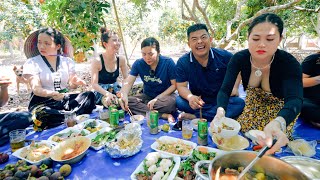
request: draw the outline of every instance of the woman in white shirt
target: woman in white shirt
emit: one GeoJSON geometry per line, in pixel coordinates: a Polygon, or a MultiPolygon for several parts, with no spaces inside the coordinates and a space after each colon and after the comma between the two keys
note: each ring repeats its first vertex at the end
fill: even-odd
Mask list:
{"type": "Polygon", "coordinates": [[[74,62],[71,58],[63,56],[72,48],[70,42],[58,31],[52,28],[46,28],[35,32],[29,36],[25,44],[26,56],[29,58],[24,65],[24,76],[29,80],[32,90],[31,100],[28,108],[30,112],[35,108],[41,106],[46,108],[42,108],[42,114],[46,114],[45,117],[42,115],[38,115],[37,119],[41,121],[43,125],[40,128],[52,127],[58,125],[63,121],[64,117],[60,110],[71,111],[75,112],[77,115],[87,113],[91,113],[95,107],[94,96],[93,92],[85,92],[78,94],[69,94],[67,93],[70,86],[74,88],[81,85],[86,85],[85,81],[81,79],[76,75],[74,62]],[[27,44],[27,42],[32,42],[35,44],[27,44]],[[28,50],[27,46],[31,46],[28,50]],[[27,56],[34,56],[30,58],[27,56]]]}

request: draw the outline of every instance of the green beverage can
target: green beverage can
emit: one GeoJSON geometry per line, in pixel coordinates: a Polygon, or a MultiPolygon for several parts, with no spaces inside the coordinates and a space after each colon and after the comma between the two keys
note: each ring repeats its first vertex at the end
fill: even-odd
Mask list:
{"type": "Polygon", "coordinates": [[[125,115],[124,111],[122,110],[118,110],[119,114],[119,121],[124,121],[125,115]]]}
{"type": "Polygon", "coordinates": [[[108,107],[108,109],[110,113],[112,109],[117,109],[117,106],[113,104],[108,107]]]}
{"type": "Polygon", "coordinates": [[[199,145],[203,145],[204,146],[208,144],[208,131],[207,120],[202,118],[202,120],[201,118],[198,122],[198,143],[199,145]]]}
{"type": "Polygon", "coordinates": [[[158,111],[154,110],[150,111],[150,134],[158,134],[158,125],[159,115],[158,111]]]}
{"type": "Polygon", "coordinates": [[[109,112],[109,116],[110,122],[111,127],[117,127],[119,124],[119,113],[117,109],[113,109],[109,112]]]}

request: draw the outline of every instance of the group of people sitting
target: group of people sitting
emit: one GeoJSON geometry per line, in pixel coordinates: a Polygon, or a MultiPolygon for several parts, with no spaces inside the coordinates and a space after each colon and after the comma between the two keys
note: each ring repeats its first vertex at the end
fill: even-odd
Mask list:
{"type": "MultiPolygon", "coordinates": [[[[252,129],[264,130],[266,137],[261,143],[270,144],[273,138],[278,138],[277,142],[268,153],[272,153],[281,147],[287,144],[291,136],[294,124],[300,113],[304,119],[319,127],[320,107],[320,53],[312,55],[306,58],[302,65],[291,54],[277,48],[282,40],[283,22],[280,17],[272,13],[267,13],[256,17],[248,27],[248,49],[232,54],[228,51],[211,47],[212,39],[205,24],[194,24],[187,29],[188,44],[191,51],[180,57],[176,64],[172,58],[161,55],[159,41],[152,37],[144,39],[141,44],[142,59],[135,60],[129,74],[125,58],[119,55],[120,41],[116,32],[101,28],[101,42],[105,51],[96,59],[92,60],[91,69],[91,83],[94,90],[76,94],[64,93],[70,89],[87,83],[76,75],[74,62],[68,56],[70,42],[57,30],[50,28],[42,29],[36,32],[37,34],[33,51],[35,56],[30,57],[24,65],[24,75],[28,80],[32,88],[31,100],[28,108],[30,112],[38,113],[34,110],[41,108],[41,112],[47,115],[40,118],[45,129],[60,124],[63,119],[62,111],[71,111],[77,114],[91,113],[96,104],[101,103],[102,98],[105,98],[105,104],[110,105],[116,102],[120,102],[121,107],[125,110],[131,109],[134,114],[143,114],[151,110],[157,110],[162,118],[175,123],[173,115],[178,109],[182,112],[177,119],[190,119],[199,118],[200,114],[210,122],[218,120],[225,116],[235,119],[240,122],[242,131],[246,132],[252,129]],[[128,95],[138,75],[143,83],[143,92],[133,96],[128,95]],[[246,93],[245,101],[239,97],[238,87],[241,82],[246,93]],[[121,83],[117,82],[121,70],[123,79],[121,83]]],[[[11,121],[20,121],[21,117],[15,118],[1,118],[0,134],[6,134],[14,128],[25,128],[29,123],[11,127],[1,125],[11,121]]],[[[5,93],[8,84],[1,84],[1,94],[5,93]]]]}

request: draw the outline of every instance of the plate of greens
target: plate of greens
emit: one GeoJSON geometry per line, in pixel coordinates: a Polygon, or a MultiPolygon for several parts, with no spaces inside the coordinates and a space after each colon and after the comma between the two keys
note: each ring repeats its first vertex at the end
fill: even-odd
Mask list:
{"type": "Polygon", "coordinates": [[[101,130],[91,134],[88,136],[91,140],[91,148],[98,151],[99,150],[103,148],[106,143],[107,142],[111,141],[115,139],[116,135],[120,130],[118,129],[113,129],[109,127],[106,127],[102,129],[101,130]]]}

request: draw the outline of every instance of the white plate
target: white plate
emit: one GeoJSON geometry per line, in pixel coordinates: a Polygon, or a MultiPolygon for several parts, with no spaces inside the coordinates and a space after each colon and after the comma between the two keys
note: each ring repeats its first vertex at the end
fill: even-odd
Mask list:
{"type": "MultiPolygon", "coordinates": [[[[79,129],[83,129],[86,125],[94,121],[97,123],[97,127],[101,127],[101,129],[107,127],[111,126],[110,125],[110,124],[104,121],[96,119],[89,119],[85,121],[76,125],[75,127],[79,129]]],[[[91,135],[91,132],[89,130],[88,130],[90,133],[91,135]]],[[[95,132],[92,132],[92,134],[93,133],[95,132]]]]}
{"type": "MultiPolygon", "coordinates": [[[[75,127],[70,127],[63,130],[59,132],[57,132],[57,133],[53,135],[48,138],[49,141],[57,143],[56,141],[53,141],[53,137],[60,134],[64,134],[69,132],[71,131],[75,133],[80,133],[81,129],[77,128],[79,127],[73,126],[75,127]]],[[[86,134],[86,136],[90,134],[90,132],[88,130],[84,129],[83,130],[86,134]]],[[[68,137],[65,137],[65,139],[68,139],[68,137]]]]}
{"type": "Polygon", "coordinates": [[[193,119],[191,122],[193,128],[196,132],[198,129],[198,120],[199,122],[200,118],[195,118],[197,119],[193,119]]]}
{"type": "Polygon", "coordinates": [[[233,137],[232,137],[228,139],[224,139],[222,140],[223,142],[222,144],[217,142],[218,138],[217,140],[216,136],[212,136],[212,141],[216,144],[219,149],[227,151],[239,150],[243,150],[249,147],[250,144],[248,140],[244,137],[240,135],[238,135],[233,137]]]}
{"type": "MultiPolygon", "coordinates": [[[[172,157],[174,162],[175,162],[175,164],[170,174],[167,179],[168,180],[173,180],[175,177],[177,173],[180,166],[180,157],[172,157]]],[[[144,171],[143,164],[144,166],[144,160],[143,160],[131,175],[131,180],[135,180],[137,179],[135,175],[141,171],[144,171]]],[[[160,158],[167,158],[170,157],[164,154],[160,153],[160,158]]],[[[158,153],[160,152],[152,152],[147,155],[151,154],[158,153]]]]}
{"type": "Polygon", "coordinates": [[[247,136],[250,140],[251,138],[251,140],[254,144],[258,144],[258,137],[260,136],[264,138],[265,137],[265,133],[263,131],[257,130],[251,130],[245,133],[246,138],[247,136]]]}
{"type": "MultiPolygon", "coordinates": [[[[48,159],[50,158],[50,154],[49,152],[48,157],[44,158],[40,159],[42,160],[34,161],[30,160],[23,157],[21,155],[22,150],[26,149],[30,147],[30,145],[27,146],[22,148],[21,148],[14,152],[12,155],[20,159],[24,160],[29,163],[32,164],[36,165],[40,165],[43,161],[48,159]]],[[[49,147],[51,147],[51,150],[56,144],[56,143],[46,140],[42,140],[39,142],[35,142],[35,144],[44,144],[48,146],[49,147]]]]}
{"type": "Polygon", "coordinates": [[[130,116],[130,122],[135,122],[141,125],[144,123],[145,119],[146,118],[142,115],[132,115],[134,116],[130,116]]]}
{"type": "Polygon", "coordinates": [[[193,142],[177,138],[166,136],[162,136],[158,139],[161,141],[164,141],[169,143],[174,142],[180,141],[185,144],[188,145],[190,145],[192,148],[192,150],[185,155],[174,154],[169,152],[164,151],[159,149],[159,144],[156,140],[151,146],[151,148],[156,151],[172,156],[177,156],[182,158],[186,158],[192,154],[193,149],[197,147],[197,144],[193,142]]]}
{"type": "Polygon", "coordinates": [[[90,115],[88,114],[81,114],[83,115],[79,115],[76,117],[77,123],[80,123],[85,121],[89,119],[90,119],[90,115]]]}
{"type": "MultiPolygon", "coordinates": [[[[108,127],[104,127],[106,128],[102,128],[102,129],[87,136],[88,137],[91,139],[91,143],[93,138],[94,139],[98,134],[98,131],[101,135],[101,133],[108,132],[112,130],[112,128],[108,127]]],[[[105,145],[105,144],[106,143],[102,144],[99,146],[92,146],[92,143],[90,146],[92,149],[97,150],[97,151],[102,149],[105,145]]]]}
{"type": "Polygon", "coordinates": [[[198,146],[194,149],[197,150],[199,150],[199,148],[204,148],[208,149],[208,152],[215,152],[216,154],[216,156],[218,156],[226,153],[227,152],[216,148],[212,148],[207,146],[198,146]]]}

